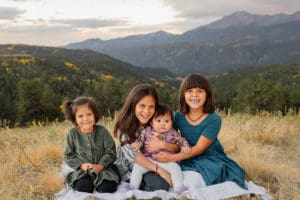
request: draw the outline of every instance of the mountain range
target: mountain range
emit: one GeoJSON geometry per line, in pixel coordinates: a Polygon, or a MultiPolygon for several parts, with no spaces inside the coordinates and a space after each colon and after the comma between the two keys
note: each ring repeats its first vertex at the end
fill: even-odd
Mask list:
{"type": "Polygon", "coordinates": [[[300,11],[291,14],[257,15],[242,11],[233,13],[207,25],[198,27],[178,35],[173,34],[163,31],[140,35],[133,35],[121,38],[107,40],[95,39],[90,39],[79,42],[68,44],[63,48],[76,49],[90,49],[105,54],[122,61],[136,66],[147,67],[164,68],[178,75],[184,75],[191,72],[198,72],[206,74],[218,74],[229,70],[252,66],[264,66],[272,64],[300,63],[300,11]]]}

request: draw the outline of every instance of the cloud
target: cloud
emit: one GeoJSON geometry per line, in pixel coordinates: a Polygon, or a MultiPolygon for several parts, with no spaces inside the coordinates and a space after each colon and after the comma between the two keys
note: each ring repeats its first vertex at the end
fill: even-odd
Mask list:
{"type": "Polygon", "coordinates": [[[277,0],[238,0],[240,1],[232,0],[211,0],[207,1],[191,0],[188,1],[184,0],[163,0],[166,5],[171,7],[178,12],[177,17],[188,19],[192,19],[211,18],[219,18],[225,15],[228,15],[234,12],[239,11],[247,11],[254,14],[273,14],[281,12],[285,13],[287,12],[290,14],[300,9],[300,0],[291,0],[287,1],[277,0]]]}
{"type": "Polygon", "coordinates": [[[63,19],[49,20],[50,23],[61,24],[69,25],[73,27],[82,28],[96,28],[113,26],[126,25],[127,23],[127,21],[123,20],[104,20],[91,18],[89,19],[63,19]]]}
{"type": "Polygon", "coordinates": [[[32,1],[30,0],[9,0],[8,1],[17,2],[21,2],[32,1]]]}
{"type": "Polygon", "coordinates": [[[11,20],[15,19],[26,12],[24,11],[26,10],[22,10],[10,7],[0,7],[0,20],[3,19],[7,20],[11,20]]]}

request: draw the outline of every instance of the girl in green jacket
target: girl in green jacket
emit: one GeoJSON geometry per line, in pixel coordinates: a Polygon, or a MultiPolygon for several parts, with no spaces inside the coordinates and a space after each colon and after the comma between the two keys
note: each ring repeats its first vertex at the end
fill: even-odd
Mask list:
{"type": "Polygon", "coordinates": [[[65,117],[76,126],[70,130],[68,134],[64,154],[64,161],[74,170],[67,175],[66,182],[73,187],[76,191],[92,193],[95,190],[101,193],[112,193],[116,191],[119,183],[119,178],[117,173],[112,165],[116,157],[115,143],[111,135],[105,127],[100,125],[96,125],[100,117],[99,110],[94,99],[90,97],[79,97],[73,100],[69,100],[64,102],[65,117]]]}

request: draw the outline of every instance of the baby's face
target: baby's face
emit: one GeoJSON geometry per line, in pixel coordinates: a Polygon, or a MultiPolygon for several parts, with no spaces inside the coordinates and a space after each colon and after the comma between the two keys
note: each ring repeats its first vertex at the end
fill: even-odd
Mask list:
{"type": "Polygon", "coordinates": [[[165,133],[169,131],[170,129],[171,131],[172,125],[172,119],[170,114],[164,114],[166,115],[161,115],[156,117],[152,119],[152,124],[151,122],[153,130],[154,131],[160,133],[165,133]]]}

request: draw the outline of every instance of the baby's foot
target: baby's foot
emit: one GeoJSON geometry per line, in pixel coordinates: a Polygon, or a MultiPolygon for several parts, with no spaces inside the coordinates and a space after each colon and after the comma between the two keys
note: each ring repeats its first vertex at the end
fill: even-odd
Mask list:
{"type": "Polygon", "coordinates": [[[181,185],[181,187],[175,192],[179,195],[180,195],[189,189],[185,186],[183,185],[181,185]]]}
{"type": "Polygon", "coordinates": [[[131,183],[126,182],[125,181],[123,185],[124,187],[127,191],[134,190],[134,187],[129,184],[131,183]]]}

